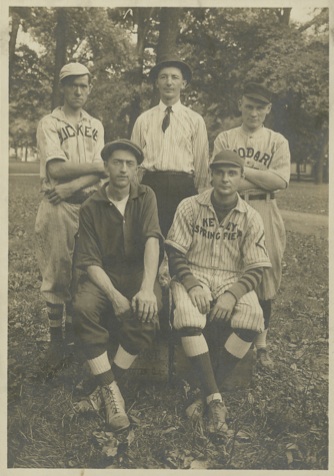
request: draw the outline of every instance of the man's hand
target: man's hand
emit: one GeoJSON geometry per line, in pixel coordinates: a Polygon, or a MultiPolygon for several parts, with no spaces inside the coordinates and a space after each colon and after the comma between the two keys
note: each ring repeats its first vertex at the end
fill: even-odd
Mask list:
{"type": "Polygon", "coordinates": [[[207,314],[210,310],[210,303],[212,299],[209,293],[200,286],[196,286],[192,288],[191,288],[188,293],[192,302],[193,305],[198,308],[199,312],[202,314],[207,314]]]}
{"type": "Polygon", "coordinates": [[[219,319],[223,321],[228,322],[231,318],[233,310],[236,304],[236,299],[232,293],[226,292],[219,297],[211,312],[210,311],[209,320],[212,321],[216,319],[219,319]]]}
{"type": "Polygon", "coordinates": [[[131,305],[133,311],[141,322],[152,322],[156,318],[158,310],[156,297],[153,291],[149,291],[141,289],[132,299],[131,305]]]}
{"type": "Polygon", "coordinates": [[[113,307],[116,318],[120,320],[127,317],[130,317],[132,313],[131,310],[131,305],[129,300],[124,296],[120,293],[119,293],[113,298],[112,303],[113,307]]]}
{"type": "Polygon", "coordinates": [[[46,194],[48,199],[50,203],[54,205],[58,205],[61,201],[65,200],[71,196],[74,192],[73,188],[71,183],[63,183],[65,184],[60,184],[55,186],[49,191],[46,194]]]}

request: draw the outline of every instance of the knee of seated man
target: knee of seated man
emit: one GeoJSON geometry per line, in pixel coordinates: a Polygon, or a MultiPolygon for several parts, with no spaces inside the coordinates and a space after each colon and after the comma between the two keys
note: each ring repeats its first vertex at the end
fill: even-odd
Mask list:
{"type": "Polygon", "coordinates": [[[252,330],[246,329],[234,329],[234,333],[242,340],[246,342],[253,342],[253,341],[258,334],[257,332],[252,330]]]}

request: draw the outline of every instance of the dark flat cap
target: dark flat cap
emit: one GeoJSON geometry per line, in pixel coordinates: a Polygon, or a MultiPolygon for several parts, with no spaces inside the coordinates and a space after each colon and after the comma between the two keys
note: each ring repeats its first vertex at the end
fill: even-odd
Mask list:
{"type": "Polygon", "coordinates": [[[192,71],[189,65],[175,56],[166,55],[161,58],[161,61],[152,68],[149,74],[150,79],[154,81],[156,80],[159,72],[162,68],[167,67],[175,67],[181,70],[184,79],[189,83],[192,78],[192,71]]]}
{"type": "Polygon", "coordinates": [[[239,156],[236,152],[229,150],[227,150],[223,149],[223,150],[216,154],[213,160],[210,164],[211,169],[217,166],[222,165],[229,165],[237,167],[244,168],[244,159],[239,156]]]}
{"type": "Polygon", "coordinates": [[[101,152],[101,156],[104,161],[108,160],[113,152],[116,150],[127,150],[133,153],[139,166],[143,161],[144,157],[142,149],[138,145],[131,141],[127,139],[119,139],[112,142],[106,143],[101,152]]]}
{"type": "Polygon", "coordinates": [[[263,85],[259,83],[251,82],[249,82],[245,84],[243,91],[243,95],[251,99],[267,104],[271,103],[272,99],[272,92],[263,85]]]}

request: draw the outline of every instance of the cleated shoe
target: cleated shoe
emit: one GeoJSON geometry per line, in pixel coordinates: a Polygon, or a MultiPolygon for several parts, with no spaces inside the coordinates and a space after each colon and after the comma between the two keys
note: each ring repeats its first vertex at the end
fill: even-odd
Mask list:
{"type": "Polygon", "coordinates": [[[273,370],[274,368],[274,363],[270,357],[269,354],[265,348],[261,348],[257,350],[257,357],[258,361],[262,367],[269,370],[273,370]]]}
{"type": "Polygon", "coordinates": [[[196,400],[193,403],[187,407],[185,412],[188,419],[192,421],[196,421],[203,417],[204,411],[204,404],[203,400],[200,398],[196,400]]]}
{"type": "Polygon", "coordinates": [[[125,407],[124,400],[117,384],[114,380],[110,385],[102,386],[101,389],[102,397],[105,409],[106,424],[109,431],[120,431],[129,427],[130,426],[130,422],[127,415],[125,411],[125,407]]]}
{"type": "Polygon", "coordinates": [[[225,434],[228,429],[225,419],[227,414],[227,409],[225,405],[222,401],[218,400],[212,400],[208,405],[208,429],[209,433],[221,434],[225,434]]]}

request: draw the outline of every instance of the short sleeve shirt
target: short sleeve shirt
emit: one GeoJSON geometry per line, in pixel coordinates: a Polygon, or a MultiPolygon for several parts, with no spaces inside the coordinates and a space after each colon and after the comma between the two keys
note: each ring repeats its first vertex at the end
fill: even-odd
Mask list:
{"type": "Polygon", "coordinates": [[[81,206],[79,222],[79,231],[75,263],[78,268],[85,270],[88,266],[95,265],[104,269],[109,276],[118,271],[122,272],[143,269],[143,260],[146,241],[150,237],[158,238],[161,245],[163,240],[159,225],[156,200],[154,192],[148,187],[144,185],[131,185],[129,197],[126,205],[124,217],[119,211],[115,205],[107,198],[106,191],[107,184],[97,191],[81,206]]]}
{"type": "Polygon", "coordinates": [[[58,182],[48,175],[46,167],[47,163],[54,159],[59,159],[64,161],[68,161],[74,164],[89,163],[96,161],[102,161],[100,154],[104,144],[104,131],[102,123],[88,114],[88,113],[82,110],[82,117],[76,129],[67,119],[61,107],[58,107],[50,114],[41,119],[38,125],[37,132],[37,144],[40,161],[40,175],[42,183],[42,189],[45,190],[58,182]]]}

